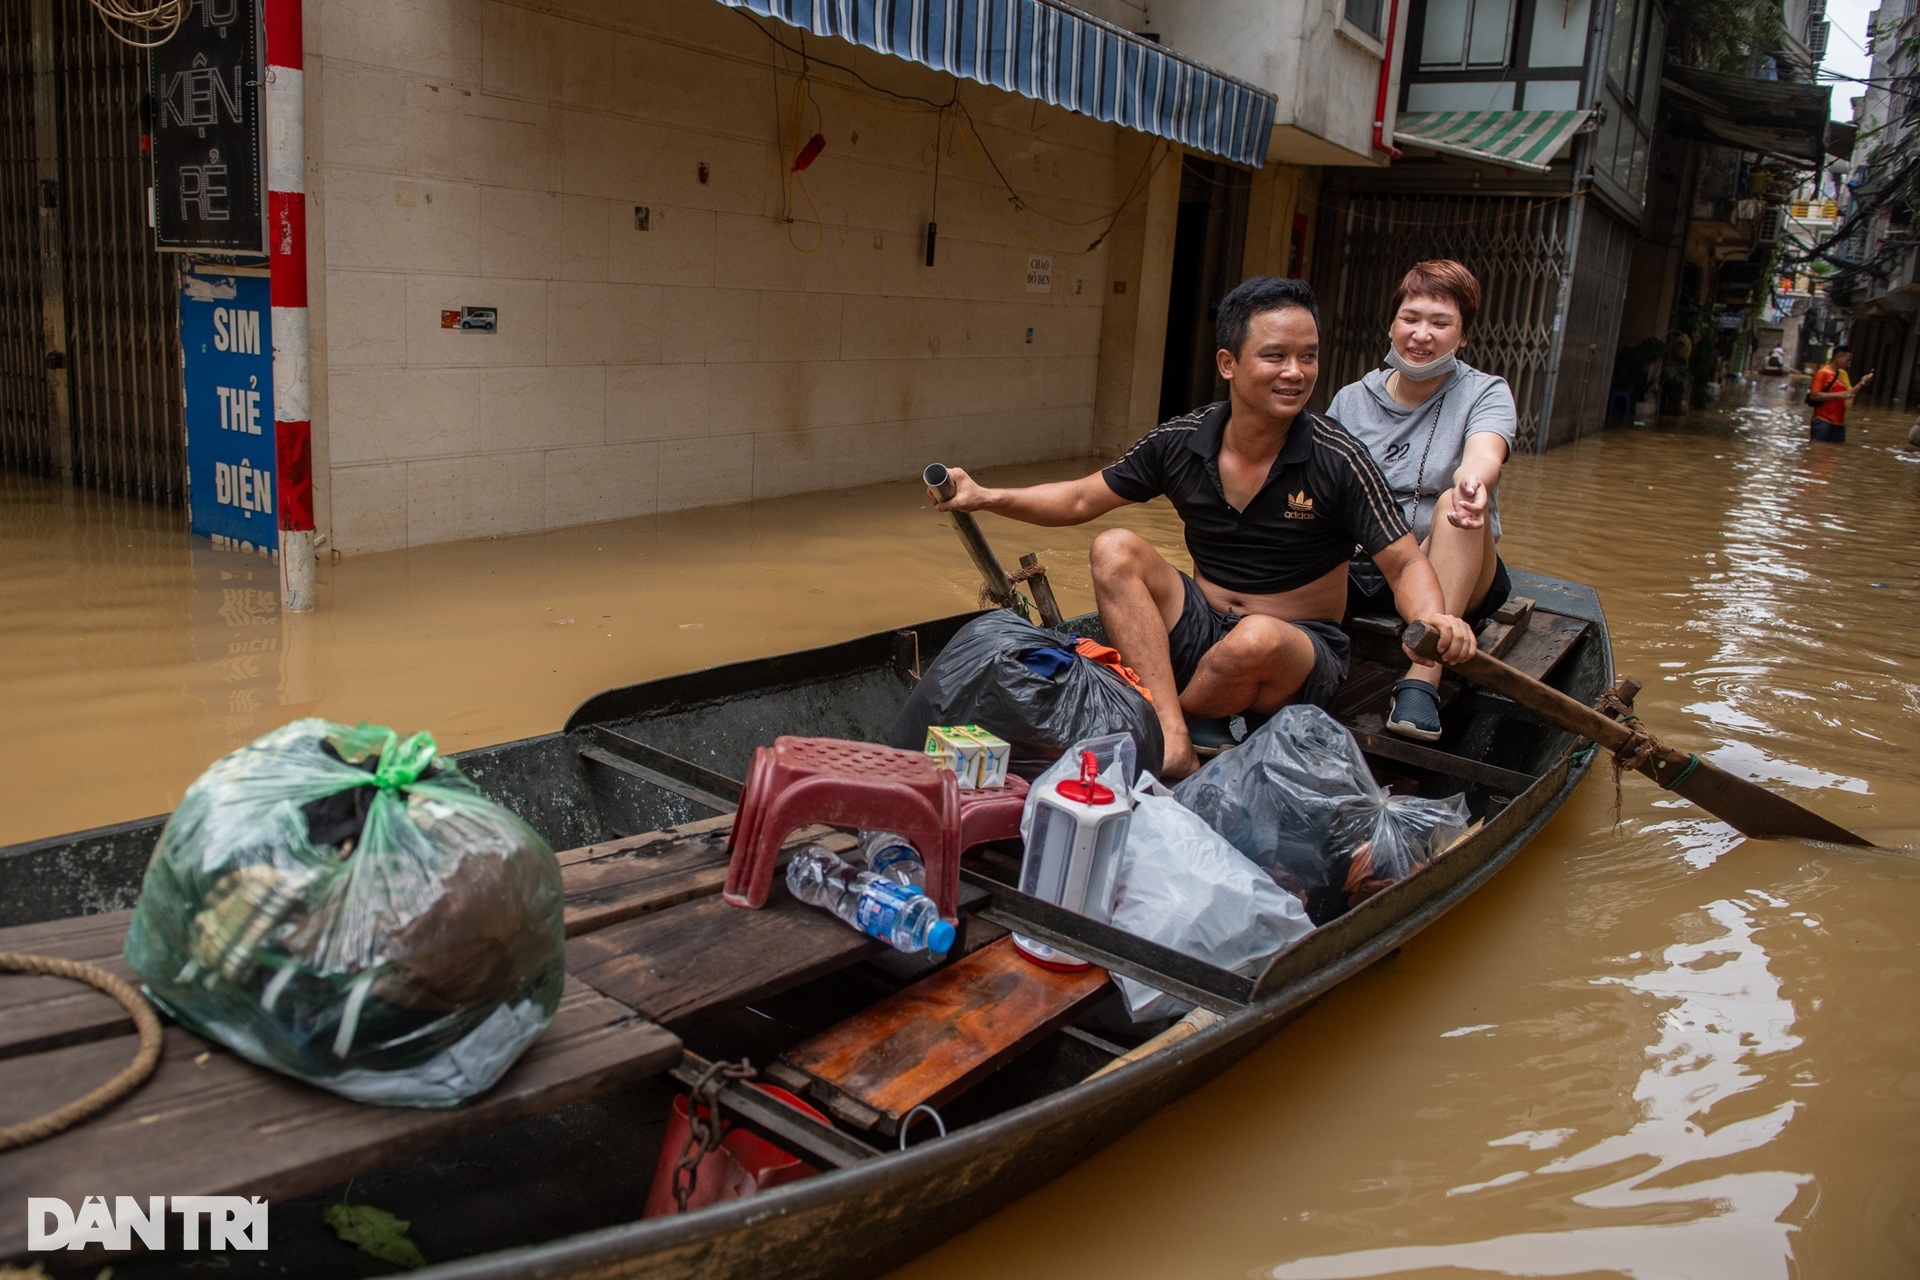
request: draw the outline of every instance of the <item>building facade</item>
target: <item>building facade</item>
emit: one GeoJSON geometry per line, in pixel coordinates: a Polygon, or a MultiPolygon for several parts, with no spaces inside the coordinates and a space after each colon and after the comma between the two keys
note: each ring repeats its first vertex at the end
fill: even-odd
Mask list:
{"type": "Polygon", "coordinates": [[[1846,262],[1859,265],[1844,294],[1850,315],[1856,372],[1876,371],[1872,399],[1902,409],[1915,407],[1920,395],[1920,241],[1915,237],[1914,159],[1920,135],[1920,5],[1914,0],[1889,0],[1873,13],[1869,23],[1872,66],[1866,90],[1855,102],[1859,143],[1850,188],[1863,210],[1845,244],[1846,262]]]}

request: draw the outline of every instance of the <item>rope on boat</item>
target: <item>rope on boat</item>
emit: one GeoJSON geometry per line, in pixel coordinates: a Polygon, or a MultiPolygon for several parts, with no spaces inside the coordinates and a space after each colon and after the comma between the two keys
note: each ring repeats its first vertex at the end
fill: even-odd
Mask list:
{"type": "Polygon", "coordinates": [[[1699,754],[1690,754],[1688,762],[1675,777],[1668,782],[1661,784],[1664,790],[1677,791],[1680,786],[1697,768],[1701,762],[1699,754]]]}
{"type": "Polygon", "coordinates": [[[1622,820],[1622,773],[1629,769],[1638,770],[1655,758],[1662,745],[1654,735],[1645,729],[1629,704],[1619,699],[1610,689],[1596,704],[1596,709],[1616,719],[1630,730],[1628,739],[1612,753],[1612,772],[1613,790],[1612,823],[1616,829],[1622,820]]]}
{"type": "Polygon", "coordinates": [[[38,1117],[0,1129],[0,1152],[22,1147],[54,1135],[96,1115],[132,1092],[154,1072],[163,1048],[163,1029],[154,1008],[133,986],[97,965],[72,960],[10,952],[0,952],[0,971],[68,978],[94,987],[126,1007],[139,1033],[140,1045],[133,1061],[112,1079],[73,1102],[38,1117]]]}

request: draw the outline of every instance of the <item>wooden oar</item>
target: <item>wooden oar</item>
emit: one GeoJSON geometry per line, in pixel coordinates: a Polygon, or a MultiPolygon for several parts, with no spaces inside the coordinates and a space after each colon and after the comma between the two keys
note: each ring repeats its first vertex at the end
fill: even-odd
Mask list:
{"type": "MultiPolygon", "coordinates": [[[[951,512],[954,524],[969,555],[983,579],[987,598],[998,607],[1011,607],[1025,614],[1024,604],[972,515],[964,512],[951,512]]],[[[944,464],[932,463],[923,470],[923,482],[942,502],[950,499],[955,491],[955,486],[944,464]]]]}
{"type": "MultiPolygon", "coordinates": [[[[1615,720],[1481,652],[1448,666],[1464,678],[1509,698],[1551,722],[1615,752],[1634,750],[1632,765],[1662,787],[1687,798],[1749,837],[1767,839],[1795,838],[1845,845],[1873,847],[1870,841],[1785,798],[1727,772],[1697,756],[1666,745],[1646,731],[1615,720]]],[[[1425,658],[1437,661],[1437,635],[1417,620],[1406,627],[1403,638],[1409,650],[1425,658]]]]}

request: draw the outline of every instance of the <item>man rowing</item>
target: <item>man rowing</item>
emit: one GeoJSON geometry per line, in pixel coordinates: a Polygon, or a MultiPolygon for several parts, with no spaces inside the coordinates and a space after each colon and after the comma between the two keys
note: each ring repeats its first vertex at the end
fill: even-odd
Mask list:
{"type": "Polygon", "coordinates": [[[1094,538],[1090,558],[1097,606],[1109,638],[1150,692],[1166,738],[1162,775],[1179,778],[1198,767],[1188,720],[1271,713],[1294,701],[1328,705],[1348,671],[1349,642],[1338,624],[1346,604],[1346,563],[1358,544],[1380,568],[1401,617],[1423,619],[1438,632],[1444,661],[1473,653],[1475,638],[1464,620],[1446,614],[1440,584],[1366,448],[1340,426],[1304,409],[1317,379],[1319,332],[1315,299],[1305,281],[1256,276],[1222,299],[1216,318],[1217,366],[1230,391],[1226,401],[1197,409],[1148,432],[1114,464],[1080,479],[1013,489],[988,488],[952,468],[955,491],[941,511],[990,511],[1041,526],[1077,525],[1129,504],[1166,495],[1181,518],[1195,573],[1181,573],[1137,533],[1111,528],[1094,538]]]}

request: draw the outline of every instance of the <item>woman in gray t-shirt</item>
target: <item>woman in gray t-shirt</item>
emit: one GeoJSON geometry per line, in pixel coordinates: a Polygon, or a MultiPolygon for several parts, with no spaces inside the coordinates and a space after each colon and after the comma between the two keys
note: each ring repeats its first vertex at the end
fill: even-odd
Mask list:
{"type": "MultiPolygon", "coordinates": [[[[1505,602],[1510,586],[1496,550],[1499,528],[1496,489],[1516,431],[1516,407],[1506,380],[1470,367],[1457,358],[1479,310],[1481,288],[1468,268],[1450,259],[1418,262],[1403,279],[1394,295],[1387,368],[1373,371],[1336,393],[1326,414],[1368,445],[1433,565],[1450,612],[1476,625],[1505,602]]],[[[1441,667],[1415,665],[1395,687],[1387,728],[1407,736],[1431,742],[1441,735],[1437,693],[1441,667]]],[[[1349,614],[1394,614],[1392,598],[1360,568],[1349,583],[1349,614]]]]}

